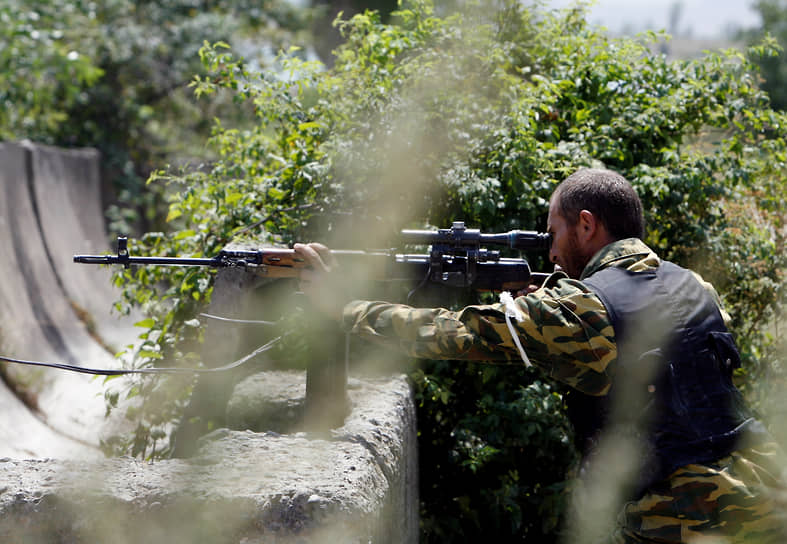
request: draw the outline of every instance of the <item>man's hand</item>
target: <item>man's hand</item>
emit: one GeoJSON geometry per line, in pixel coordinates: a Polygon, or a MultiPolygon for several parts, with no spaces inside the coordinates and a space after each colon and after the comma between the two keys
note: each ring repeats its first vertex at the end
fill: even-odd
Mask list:
{"type": "MultiPolygon", "coordinates": [[[[517,297],[522,296],[526,296],[526,295],[534,292],[543,287],[543,285],[530,284],[529,286],[523,289],[519,290],[516,294],[517,297]]],[[[563,272],[563,269],[557,264],[555,263],[553,273],[559,272],[563,272]]]]}
{"type": "Polygon", "coordinates": [[[328,247],[320,243],[307,243],[309,244],[296,243],[293,247],[294,251],[304,259],[315,271],[329,273],[336,268],[336,261],[328,247]]]}
{"type": "Polygon", "coordinates": [[[541,286],[534,284],[530,284],[524,289],[517,291],[516,295],[517,297],[526,295],[534,292],[541,288],[541,286]]]}
{"type": "Polygon", "coordinates": [[[335,271],[337,267],[337,263],[329,248],[321,243],[310,243],[306,244],[296,243],[293,247],[294,251],[310,265],[311,269],[302,270],[300,287],[310,300],[313,306],[323,313],[337,319],[341,319],[341,312],[346,301],[342,296],[343,291],[338,284],[339,280],[335,271]]]}

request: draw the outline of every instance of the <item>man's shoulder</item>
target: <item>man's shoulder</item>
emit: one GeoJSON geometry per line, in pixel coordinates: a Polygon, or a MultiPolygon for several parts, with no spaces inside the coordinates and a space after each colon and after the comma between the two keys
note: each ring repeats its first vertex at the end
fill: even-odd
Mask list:
{"type": "Polygon", "coordinates": [[[634,272],[657,268],[661,261],[657,254],[638,238],[629,238],[610,243],[599,251],[589,262],[582,275],[582,280],[601,270],[612,267],[623,268],[634,272]]]}
{"type": "Polygon", "coordinates": [[[693,270],[687,269],[675,263],[663,260],[641,240],[633,238],[613,242],[601,250],[591,261],[586,268],[582,278],[583,283],[591,276],[601,271],[612,268],[621,268],[631,272],[642,272],[656,269],[664,263],[668,265],[680,268],[691,274],[710,294],[718,307],[726,324],[730,323],[730,316],[724,311],[720,297],[712,284],[705,280],[700,274],[693,270]]]}

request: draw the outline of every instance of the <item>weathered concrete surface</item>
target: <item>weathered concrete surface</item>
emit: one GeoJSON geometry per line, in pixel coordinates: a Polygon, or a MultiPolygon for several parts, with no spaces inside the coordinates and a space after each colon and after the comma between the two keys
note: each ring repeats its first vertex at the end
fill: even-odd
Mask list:
{"type": "Polygon", "coordinates": [[[299,433],[288,435],[222,429],[204,438],[197,456],[188,460],[168,460],[150,464],[128,459],[111,459],[87,462],[52,460],[0,460],[0,541],[53,542],[232,542],[299,543],[303,542],[394,543],[417,541],[417,494],[414,408],[408,384],[403,376],[377,380],[351,381],[348,393],[353,407],[345,425],[322,436],[299,433]]]}
{"type": "Polygon", "coordinates": [[[235,386],[226,408],[226,423],[229,428],[256,431],[272,431],[280,433],[287,433],[295,430],[302,421],[305,413],[306,379],[305,372],[287,371],[269,371],[255,374],[241,381],[235,386]]]}

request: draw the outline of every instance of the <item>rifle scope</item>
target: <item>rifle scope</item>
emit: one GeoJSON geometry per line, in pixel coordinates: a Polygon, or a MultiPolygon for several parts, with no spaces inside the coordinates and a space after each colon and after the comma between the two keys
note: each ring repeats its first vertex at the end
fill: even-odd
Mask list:
{"type": "Polygon", "coordinates": [[[485,234],[476,229],[466,229],[463,221],[455,221],[449,229],[439,229],[435,231],[423,230],[410,230],[406,229],[401,231],[401,237],[405,244],[422,245],[443,245],[455,247],[479,247],[483,245],[490,245],[505,246],[512,249],[525,250],[549,250],[551,243],[551,236],[547,233],[532,231],[513,230],[505,233],[485,234]]]}

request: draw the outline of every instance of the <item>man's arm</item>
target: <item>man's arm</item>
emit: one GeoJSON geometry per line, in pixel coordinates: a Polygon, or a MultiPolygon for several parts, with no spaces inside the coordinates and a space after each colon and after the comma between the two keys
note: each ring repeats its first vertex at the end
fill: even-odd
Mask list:
{"type": "MultiPolygon", "coordinates": [[[[605,395],[611,383],[608,368],[617,355],[612,328],[606,311],[600,299],[577,281],[568,279],[561,274],[562,279],[548,279],[545,287],[514,300],[521,312],[523,321],[511,321],[530,360],[553,378],[588,394],[605,395]]],[[[520,356],[506,323],[503,304],[469,306],[456,312],[440,308],[419,308],[382,302],[356,301],[344,306],[340,316],[345,329],[371,341],[380,342],[401,352],[418,358],[453,359],[515,363],[521,361],[520,356]]],[[[315,272],[301,277],[303,288],[317,308],[336,318],[340,312],[329,277],[335,273],[335,266],[328,248],[320,244],[295,244],[294,250],[310,263],[315,272]]]]}
{"type": "MultiPolygon", "coordinates": [[[[561,279],[554,285],[517,298],[515,303],[525,318],[521,322],[511,319],[529,359],[553,378],[591,395],[607,394],[610,382],[608,367],[617,355],[612,329],[602,302],[575,280],[561,279]]],[[[440,308],[423,309],[381,302],[356,301],[345,306],[342,317],[344,328],[364,338],[381,343],[417,358],[474,360],[481,361],[517,362],[521,359],[505,320],[505,310],[502,304],[470,306],[456,312],[440,308]]]]}

